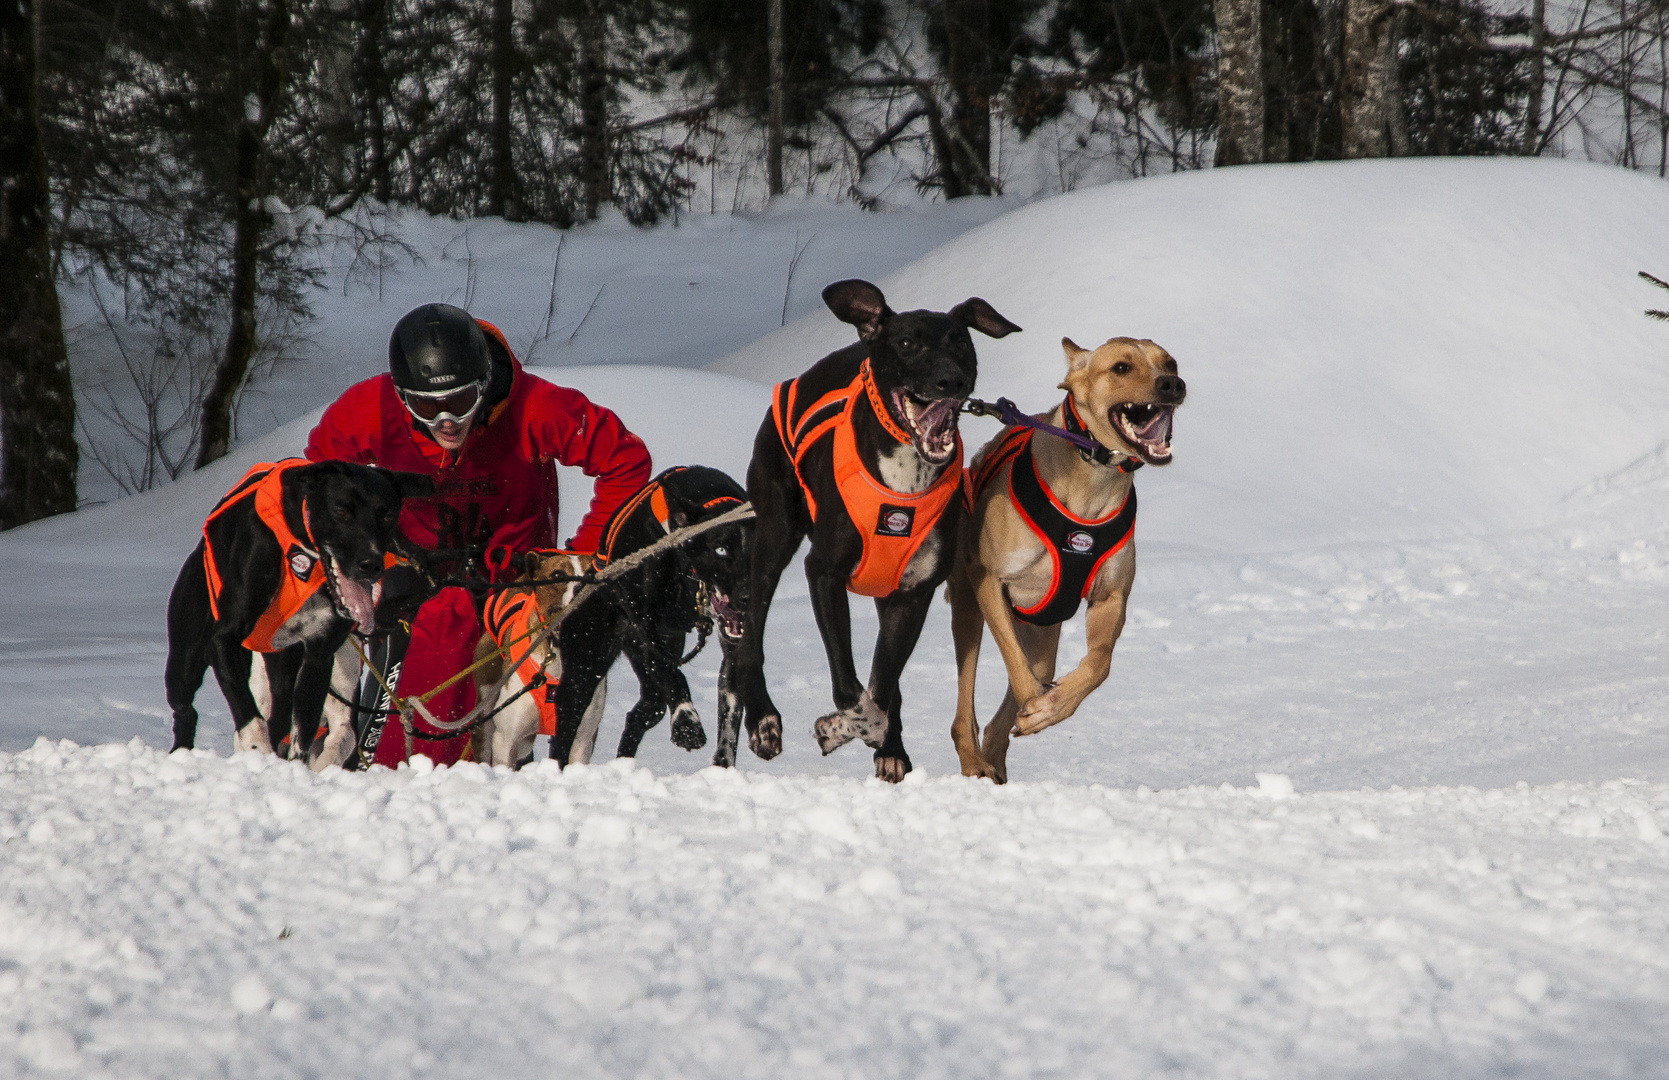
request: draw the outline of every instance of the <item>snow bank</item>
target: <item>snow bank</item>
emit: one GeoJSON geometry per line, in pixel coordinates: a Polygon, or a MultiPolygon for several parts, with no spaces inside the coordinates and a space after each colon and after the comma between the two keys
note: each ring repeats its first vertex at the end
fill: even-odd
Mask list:
{"type": "MultiPolygon", "coordinates": [[[[1663,446],[1669,395],[1669,331],[1640,315],[1657,297],[1634,273],[1661,267],[1669,246],[1669,184],[1626,170],[1548,161],[1431,159],[1218,170],[1109,185],[1039,202],[980,227],[880,281],[894,308],[946,308],[972,294],[985,298],[1026,330],[1003,341],[981,340],[980,396],[1008,395],[1031,410],[1058,400],[1062,335],[1088,346],[1115,335],[1151,337],[1176,355],[1191,393],[1179,416],[1175,465],[1141,474],[1143,550],[1272,551],[1336,542],[1420,538],[1539,525],[1560,513],[1561,499],[1663,446]]],[[[810,316],[714,365],[715,370],[774,382],[854,337],[826,312],[810,316]]]]}
{"type": "Polygon", "coordinates": [[[1147,792],[1018,783],[1004,790],[959,779],[912,781],[900,788],[721,771],[671,778],[626,765],[496,772],[479,767],[315,776],[265,756],[162,755],[137,743],[84,749],[42,741],[0,764],[0,1073],[72,1071],[81,1076],[514,1075],[781,1077],[1524,1075],[1645,1075],[1661,1064],[1660,1011],[1669,999],[1667,786],[1636,783],[1289,795],[1280,777],[1256,787],[1147,792]]]}

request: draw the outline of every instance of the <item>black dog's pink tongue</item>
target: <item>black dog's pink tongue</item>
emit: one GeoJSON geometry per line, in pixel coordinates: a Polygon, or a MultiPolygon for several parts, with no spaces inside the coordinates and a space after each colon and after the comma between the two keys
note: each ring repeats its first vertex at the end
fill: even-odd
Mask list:
{"type": "Polygon", "coordinates": [[[363,585],[336,572],[332,565],[332,576],[342,603],[362,631],[369,632],[374,622],[374,605],[370,589],[363,585]]]}
{"type": "Polygon", "coordinates": [[[917,428],[926,437],[930,438],[942,435],[944,429],[948,426],[954,426],[961,407],[961,401],[952,399],[938,399],[927,406],[918,414],[917,428]]]}

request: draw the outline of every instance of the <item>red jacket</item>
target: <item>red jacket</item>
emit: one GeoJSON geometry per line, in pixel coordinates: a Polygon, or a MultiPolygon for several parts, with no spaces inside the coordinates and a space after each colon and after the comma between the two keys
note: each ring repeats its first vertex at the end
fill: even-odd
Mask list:
{"type": "Polygon", "coordinates": [[[558,495],[555,463],[578,467],[596,480],[592,502],[578,532],[565,546],[578,551],[595,551],[603,528],[614,510],[649,480],[652,469],[648,448],[610,411],[593,404],[579,391],[554,385],[522,370],[496,329],[483,322],[493,348],[495,369],[484,424],[479,415],[463,448],[446,452],[404,408],[387,373],[354,385],[327,409],[310,436],[305,456],[311,460],[338,459],[422,473],[434,478],[437,496],[405,502],[400,525],[405,537],[425,549],[504,546],[515,552],[557,546],[558,495]]]}

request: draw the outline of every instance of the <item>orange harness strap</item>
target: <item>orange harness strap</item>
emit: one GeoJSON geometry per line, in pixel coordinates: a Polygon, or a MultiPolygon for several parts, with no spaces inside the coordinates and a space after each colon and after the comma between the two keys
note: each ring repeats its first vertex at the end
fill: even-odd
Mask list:
{"type": "Polygon", "coordinates": [[[827,433],[833,436],[833,473],[843,505],[863,540],[862,557],[847,584],[848,591],[876,598],[896,591],[905,569],[961,487],[963,468],[960,435],[954,460],[928,489],[917,493],[900,493],[879,483],[864,466],[858,451],[852,417],[858,401],[867,399],[884,427],[902,443],[909,437],[899,429],[882,403],[866,358],[857,378],[845,387],[827,393],[797,415],[797,379],[779,384],[773,396],[772,418],[789,455],[815,523],[818,508],[801,470],[801,461],[810,447],[827,433]]]}
{"type": "MultiPolygon", "coordinates": [[[[536,597],[531,591],[498,590],[486,606],[482,616],[487,630],[502,650],[509,652],[516,671],[525,686],[536,687],[541,679],[546,685],[545,692],[529,691],[539,710],[539,734],[554,735],[556,728],[556,706],[550,691],[560,680],[560,675],[552,679],[534,655],[533,636],[539,628],[535,620],[541,620],[536,597]],[[522,649],[519,659],[514,656],[513,649],[522,649]]],[[[547,646],[547,656],[552,656],[551,649],[555,647],[553,641],[547,646]]]]}
{"type": "MultiPolygon", "coordinates": [[[[204,564],[212,615],[219,619],[218,599],[223,586],[209,532],[209,524],[231,507],[253,496],[256,515],[276,536],[286,563],[279,590],[243,643],[244,647],[263,654],[278,651],[271,641],[274,633],[303,607],[326,582],[326,572],[319,552],[310,539],[305,544],[286,523],[282,503],[282,476],[291,469],[311,464],[304,458],[256,464],[212,510],[204,524],[204,564]]],[[[305,500],[301,508],[305,530],[308,512],[305,500]]]]}

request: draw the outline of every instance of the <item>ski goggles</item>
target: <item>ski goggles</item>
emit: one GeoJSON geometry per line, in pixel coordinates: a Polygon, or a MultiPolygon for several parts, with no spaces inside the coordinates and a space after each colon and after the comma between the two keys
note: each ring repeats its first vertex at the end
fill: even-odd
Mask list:
{"type": "Polygon", "coordinates": [[[400,397],[407,411],[420,422],[431,425],[445,421],[462,422],[470,418],[479,409],[484,397],[485,381],[480,381],[452,391],[428,393],[406,390],[400,390],[400,397]]]}

